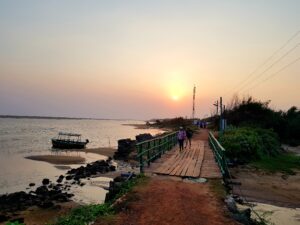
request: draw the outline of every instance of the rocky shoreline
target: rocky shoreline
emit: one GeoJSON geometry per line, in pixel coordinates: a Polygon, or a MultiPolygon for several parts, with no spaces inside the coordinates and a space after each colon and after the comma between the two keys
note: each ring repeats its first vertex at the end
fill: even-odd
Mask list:
{"type": "MultiPolygon", "coordinates": [[[[61,174],[56,181],[52,181],[45,177],[40,184],[37,185],[33,183],[30,183],[27,191],[21,191],[8,194],[0,195],[0,223],[8,221],[17,221],[22,223],[24,219],[19,213],[33,206],[36,206],[42,209],[48,209],[58,207],[60,203],[71,202],[74,195],[70,190],[72,186],[84,186],[85,184],[81,179],[88,179],[108,173],[116,171],[116,167],[112,161],[112,157],[108,157],[108,160],[100,160],[67,171],[66,174],[61,174]]],[[[118,148],[114,153],[113,158],[122,162],[127,162],[131,160],[135,160],[136,151],[135,146],[136,143],[154,138],[151,134],[141,134],[136,136],[136,140],[126,139],[122,139],[118,141],[118,148]]],[[[114,180],[110,182],[109,191],[106,196],[106,201],[114,197],[118,192],[121,185],[124,182],[135,177],[135,174],[128,172],[114,178],[114,180]]]]}
{"type": "MultiPolygon", "coordinates": [[[[112,159],[110,158],[107,160],[100,160],[80,167],[76,169],[72,169],[68,171],[66,175],[60,175],[56,182],[53,182],[46,178],[42,180],[42,185],[38,186],[35,190],[30,190],[29,192],[22,191],[9,194],[5,194],[0,196],[0,223],[10,220],[22,222],[22,218],[18,218],[18,212],[25,210],[30,207],[37,206],[44,209],[51,208],[57,206],[57,204],[70,201],[74,195],[69,192],[72,185],[78,185],[82,186],[86,184],[80,181],[84,178],[91,179],[89,178],[93,176],[98,176],[102,174],[116,170],[116,167],[112,163],[112,159]]],[[[30,189],[32,189],[37,185],[33,183],[29,184],[30,189]]]]}

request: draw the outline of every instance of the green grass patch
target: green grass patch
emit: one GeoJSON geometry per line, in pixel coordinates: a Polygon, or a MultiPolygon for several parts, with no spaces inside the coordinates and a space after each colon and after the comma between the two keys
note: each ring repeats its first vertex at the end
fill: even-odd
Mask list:
{"type": "Polygon", "coordinates": [[[95,220],[98,216],[104,216],[108,215],[113,214],[113,210],[111,206],[105,203],[106,204],[92,205],[88,205],[79,207],[72,210],[70,214],[64,217],[59,218],[57,223],[55,224],[60,225],[83,225],[95,220]]]}
{"type": "Polygon", "coordinates": [[[221,180],[219,179],[211,179],[213,180],[209,180],[209,183],[210,189],[217,197],[217,198],[221,199],[225,199],[226,195],[226,191],[223,185],[221,180]]]}
{"type": "Polygon", "coordinates": [[[114,198],[103,204],[88,205],[82,206],[79,207],[72,210],[71,213],[65,216],[59,218],[57,222],[54,224],[59,225],[84,225],[88,224],[93,221],[95,221],[98,217],[105,218],[113,221],[113,217],[115,213],[115,209],[111,205],[119,198],[125,194],[131,191],[136,185],[145,183],[148,179],[148,178],[143,175],[138,175],[137,177],[133,179],[123,183],[119,191],[114,198]]]}
{"type": "Polygon", "coordinates": [[[17,221],[15,222],[9,222],[4,225],[24,225],[26,224],[20,223],[17,221]]]}
{"type": "Polygon", "coordinates": [[[292,175],[296,173],[292,170],[295,169],[300,169],[300,156],[290,153],[282,153],[277,156],[273,157],[266,157],[252,163],[250,164],[259,169],[265,170],[272,173],[277,172],[281,172],[286,173],[292,175]]]}

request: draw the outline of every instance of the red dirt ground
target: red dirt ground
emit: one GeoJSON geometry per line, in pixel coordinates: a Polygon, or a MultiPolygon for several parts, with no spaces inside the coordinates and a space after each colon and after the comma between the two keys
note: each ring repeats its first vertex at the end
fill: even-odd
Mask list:
{"type": "MultiPolygon", "coordinates": [[[[187,183],[158,177],[153,177],[144,185],[140,185],[134,189],[133,193],[130,194],[123,209],[117,216],[116,220],[108,224],[129,225],[213,225],[238,224],[238,223],[229,218],[225,213],[226,209],[223,204],[210,189],[208,184],[187,183]]],[[[94,224],[104,224],[102,220],[94,224]]]]}
{"type": "MultiPolygon", "coordinates": [[[[121,212],[116,215],[116,218],[108,221],[100,220],[96,221],[95,225],[108,225],[106,224],[115,225],[222,225],[226,224],[231,225],[239,224],[232,219],[226,214],[227,210],[222,201],[218,198],[216,193],[210,189],[210,184],[206,183],[202,184],[198,183],[184,182],[178,178],[177,179],[166,176],[155,176],[150,178],[149,177],[149,182],[136,186],[132,192],[128,194],[125,201],[120,204],[121,212]]],[[[193,140],[208,140],[208,131],[202,128],[199,133],[194,135],[193,140]]]]}

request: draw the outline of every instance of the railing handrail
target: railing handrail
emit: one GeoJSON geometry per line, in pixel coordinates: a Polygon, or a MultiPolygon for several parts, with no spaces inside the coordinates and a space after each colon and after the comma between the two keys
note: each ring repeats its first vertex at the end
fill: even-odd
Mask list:
{"type": "Polygon", "coordinates": [[[225,149],[219,142],[215,137],[211,131],[210,130],[209,134],[216,144],[218,145],[219,149],[225,152],[225,149]]]}
{"type": "Polygon", "coordinates": [[[215,157],[217,163],[220,169],[223,176],[223,178],[225,178],[229,176],[229,173],[226,158],[225,154],[226,150],[225,149],[219,142],[215,137],[212,132],[209,132],[209,141],[210,145],[213,150],[215,157]]]}
{"type": "Polygon", "coordinates": [[[169,133],[163,136],[158,137],[151,139],[141,142],[139,142],[135,145],[138,146],[144,144],[148,142],[155,141],[155,140],[159,140],[168,136],[170,136],[178,132],[171,132],[173,133],[169,133]]]}
{"type": "Polygon", "coordinates": [[[159,157],[167,151],[171,149],[177,142],[177,132],[172,132],[165,135],[148,140],[141,142],[140,142],[136,144],[136,148],[138,152],[137,157],[139,160],[140,166],[140,170],[141,174],[143,172],[144,162],[147,162],[148,166],[149,166],[152,161],[159,157]]]}

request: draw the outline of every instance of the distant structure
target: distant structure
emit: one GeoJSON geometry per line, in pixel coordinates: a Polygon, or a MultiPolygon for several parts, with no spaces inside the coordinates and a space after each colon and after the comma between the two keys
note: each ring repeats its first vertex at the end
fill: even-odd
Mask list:
{"type": "Polygon", "coordinates": [[[192,113],[192,119],[196,118],[195,117],[195,97],[196,91],[196,87],[194,84],[193,91],[193,98],[192,113]]]}

